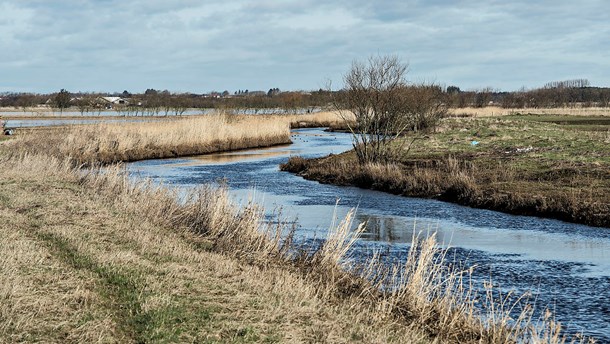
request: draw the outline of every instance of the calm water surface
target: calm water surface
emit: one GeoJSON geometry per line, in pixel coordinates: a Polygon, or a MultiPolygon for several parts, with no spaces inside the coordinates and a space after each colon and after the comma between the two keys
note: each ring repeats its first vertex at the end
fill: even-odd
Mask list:
{"type": "Polygon", "coordinates": [[[351,148],[350,135],[335,133],[327,133],[317,129],[294,130],[292,145],[187,158],[144,161],[130,164],[129,169],[135,175],[154,179],[169,186],[188,189],[198,185],[226,179],[236,200],[243,203],[252,198],[270,211],[281,207],[283,217],[296,220],[299,227],[298,234],[300,238],[322,237],[331,222],[335,211],[342,217],[352,208],[357,206],[357,221],[367,221],[367,230],[355,249],[368,253],[371,248],[382,249],[391,260],[404,257],[414,233],[437,232],[438,241],[451,248],[450,256],[467,266],[475,265],[475,277],[479,280],[492,279],[497,289],[502,291],[515,290],[519,293],[531,291],[532,299],[540,310],[548,307],[571,333],[582,331],[597,338],[599,342],[610,343],[610,229],[591,227],[532,217],[516,216],[465,207],[433,200],[402,197],[350,187],[340,187],[308,181],[289,173],[279,171],[278,165],[294,155],[311,157],[343,152],[351,148]]]}

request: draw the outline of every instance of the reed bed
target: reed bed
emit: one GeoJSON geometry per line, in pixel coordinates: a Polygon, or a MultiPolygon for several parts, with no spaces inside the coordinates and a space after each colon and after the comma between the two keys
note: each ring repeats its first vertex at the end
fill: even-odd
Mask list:
{"type": "Polygon", "coordinates": [[[290,121],[292,129],[293,128],[329,127],[332,128],[338,127],[343,128],[345,127],[345,120],[353,120],[353,115],[345,111],[340,112],[338,111],[322,111],[316,113],[296,115],[290,115],[286,116],[290,121]]]}
{"type": "Polygon", "coordinates": [[[549,108],[505,108],[494,106],[486,106],[488,107],[476,108],[472,107],[456,108],[449,109],[449,117],[487,117],[504,116],[520,114],[558,115],[556,114],[575,116],[610,116],[610,108],[604,107],[571,107],[549,108]]]}
{"type": "Polygon", "coordinates": [[[269,146],[290,143],[290,130],[288,121],[272,116],[240,116],[219,114],[215,115],[180,118],[164,121],[129,123],[107,123],[46,129],[27,132],[14,142],[14,149],[35,153],[39,152],[70,159],[77,165],[106,164],[110,163],[203,154],[216,152],[269,146]]]}

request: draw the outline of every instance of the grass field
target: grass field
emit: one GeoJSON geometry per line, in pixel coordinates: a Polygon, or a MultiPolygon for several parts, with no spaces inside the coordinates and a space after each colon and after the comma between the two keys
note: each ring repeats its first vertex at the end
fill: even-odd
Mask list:
{"type": "MultiPolygon", "coordinates": [[[[225,147],[236,148],[227,142],[242,142],[249,131],[255,133],[253,140],[289,128],[287,119],[273,126],[274,118],[249,119],[222,118],[202,129],[196,119],[171,124],[178,133],[163,139],[166,128],[139,125],[123,130],[113,125],[74,127],[65,136],[45,130],[0,144],[0,339],[9,342],[187,342],[230,343],[272,342],[453,343],[512,343],[517,342],[562,343],[561,327],[550,318],[531,319],[532,309],[525,307],[519,317],[510,317],[506,306],[493,297],[493,290],[477,295],[468,282],[470,269],[449,269],[433,236],[415,239],[405,261],[395,266],[382,265],[377,257],[361,265],[350,264],[348,252],[359,232],[350,231],[351,213],[345,220],[338,219],[316,249],[301,246],[291,234],[293,229],[279,221],[265,221],[264,212],[254,204],[238,207],[231,202],[226,189],[204,186],[178,198],[173,191],[145,182],[134,184],[119,166],[107,166],[104,170],[75,168],[75,161],[92,165],[120,160],[119,154],[141,146],[141,141],[170,145],[187,142],[195,146],[219,142],[225,147]],[[109,151],[117,158],[104,160],[109,151]],[[487,305],[482,311],[475,303],[487,305]]],[[[436,142],[430,139],[426,144],[443,148],[450,136],[436,142]]],[[[453,122],[446,122],[440,135],[451,135],[453,122]]],[[[384,167],[369,166],[371,173],[388,174],[384,167]]],[[[463,172],[457,163],[452,163],[458,174],[463,172]]]]}
{"type": "Polygon", "coordinates": [[[510,115],[499,117],[475,118],[446,118],[435,132],[421,137],[413,146],[408,155],[403,156],[393,165],[380,165],[358,166],[355,156],[351,153],[310,161],[294,158],[283,169],[303,174],[307,178],[333,183],[355,185],[405,195],[437,198],[472,206],[499,210],[519,214],[549,217],[598,226],[610,226],[610,117],[586,116],[510,115]]]}

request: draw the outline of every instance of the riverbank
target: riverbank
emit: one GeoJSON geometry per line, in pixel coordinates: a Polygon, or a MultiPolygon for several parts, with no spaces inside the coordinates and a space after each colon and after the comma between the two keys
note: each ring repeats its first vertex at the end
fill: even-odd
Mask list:
{"type": "Polygon", "coordinates": [[[239,210],[230,204],[222,190],[208,190],[200,194],[202,202],[180,206],[172,193],[144,187],[130,187],[123,177],[110,171],[104,175],[84,175],[52,157],[2,158],[0,186],[0,289],[3,300],[0,304],[0,337],[9,342],[350,342],[399,342],[406,338],[418,342],[428,342],[426,333],[392,321],[384,323],[358,300],[330,298],[337,291],[329,285],[314,284],[310,278],[283,263],[278,249],[271,246],[272,241],[258,233],[258,213],[253,209],[239,210]]]}
{"type": "Polygon", "coordinates": [[[402,156],[396,164],[359,166],[352,152],[308,161],[295,156],[281,168],[312,180],[333,184],[358,186],[407,196],[433,198],[475,207],[496,210],[514,214],[540,216],[597,226],[610,227],[610,202],[607,197],[610,190],[610,152],[607,147],[610,143],[610,118],[594,116],[512,116],[494,118],[450,118],[443,121],[436,131],[417,140],[408,155],[402,156]]]}
{"type": "MultiPolygon", "coordinates": [[[[287,227],[262,226],[262,213],[254,207],[239,209],[230,203],[225,190],[206,187],[191,194],[183,204],[170,192],[145,183],[133,186],[119,170],[85,174],[56,159],[42,156],[2,157],[0,189],[0,248],[2,252],[0,284],[3,300],[0,306],[0,335],[8,341],[77,342],[378,342],[504,342],[510,338],[530,338],[534,334],[524,318],[523,329],[510,328],[507,315],[496,314],[482,321],[472,303],[455,292],[461,274],[449,273],[437,258],[439,253],[432,238],[416,244],[401,269],[405,280],[394,279],[394,288],[382,293],[379,285],[345,271],[344,261],[353,237],[342,223],[316,251],[305,253],[289,240],[281,240],[277,234],[287,227]]],[[[385,272],[372,264],[366,276],[392,280],[393,269],[385,272]]]]}
{"type": "Polygon", "coordinates": [[[52,127],[34,130],[20,130],[14,141],[10,143],[12,150],[33,153],[43,153],[62,158],[69,158],[77,165],[108,164],[112,163],[203,154],[249,148],[266,147],[282,144],[290,143],[290,129],[288,120],[279,120],[273,116],[210,115],[206,116],[178,118],[170,121],[156,122],[102,123],[87,125],[52,127]]]}
{"type": "Polygon", "coordinates": [[[143,181],[135,186],[119,168],[101,171],[74,169],[69,161],[49,156],[8,152],[4,144],[0,148],[1,266],[0,287],[3,299],[0,309],[0,335],[13,341],[74,342],[102,341],[131,342],[167,341],[218,342],[501,342],[537,339],[552,343],[559,328],[549,318],[540,324],[529,318],[531,308],[525,308],[515,328],[507,313],[499,312],[493,301],[461,284],[468,279],[468,271],[449,270],[432,238],[416,240],[402,265],[385,268],[374,259],[362,265],[349,264],[349,248],[358,233],[350,232],[347,222],[334,226],[327,240],[316,240],[316,248],[306,246],[278,233],[291,233],[291,226],[266,222],[262,211],[251,205],[240,209],[229,201],[226,190],[204,187],[178,199],[175,193],[143,181]]]}

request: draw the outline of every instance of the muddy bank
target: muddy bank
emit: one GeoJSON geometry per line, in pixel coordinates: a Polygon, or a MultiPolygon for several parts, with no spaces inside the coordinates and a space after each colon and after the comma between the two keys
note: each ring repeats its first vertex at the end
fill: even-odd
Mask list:
{"type": "MultiPolygon", "coordinates": [[[[335,185],[354,186],[405,196],[435,199],[467,206],[504,212],[509,214],[535,216],[600,227],[610,227],[610,205],[603,195],[596,195],[592,192],[587,195],[575,192],[573,188],[564,187],[560,184],[551,187],[563,179],[573,179],[579,176],[586,179],[585,172],[577,169],[556,171],[555,176],[547,175],[551,179],[549,183],[544,183],[539,180],[503,180],[492,182],[487,179],[479,178],[480,174],[469,161],[458,161],[451,158],[437,159],[415,159],[402,164],[360,166],[351,151],[343,154],[313,159],[304,159],[300,157],[291,157],[287,163],[281,165],[281,170],[298,174],[306,179],[335,185]]],[[[487,170],[486,173],[500,179],[499,170],[487,170]]],[[[600,178],[610,179],[610,171],[600,178]]]]}

